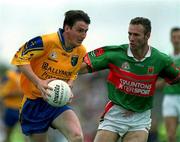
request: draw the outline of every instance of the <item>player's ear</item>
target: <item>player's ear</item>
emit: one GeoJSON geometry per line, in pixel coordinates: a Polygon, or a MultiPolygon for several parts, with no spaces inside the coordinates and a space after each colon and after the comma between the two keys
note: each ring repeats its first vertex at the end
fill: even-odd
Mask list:
{"type": "Polygon", "coordinates": [[[64,28],[65,33],[66,32],[70,30],[70,26],[69,25],[65,25],[64,28]]]}
{"type": "Polygon", "coordinates": [[[147,40],[150,38],[150,34],[152,33],[148,32],[145,34],[146,41],[147,40]]]}

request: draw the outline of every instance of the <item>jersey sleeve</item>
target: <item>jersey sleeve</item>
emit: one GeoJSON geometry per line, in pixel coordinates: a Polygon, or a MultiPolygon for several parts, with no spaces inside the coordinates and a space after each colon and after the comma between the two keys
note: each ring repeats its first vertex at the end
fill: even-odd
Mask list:
{"type": "Polygon", "coordinates": [[[21,47],[20,48],[16,53],[13,58],[11,62],[11,64],[18,65],[30,64],[30,62],[32,59],[42,55],[44,50],[44,44],[41,36],[37,36],[39,37],[36,37],[32,39],[27,42],[21,47]]]}
{"type": "Polygon", "coordinates": [[[166,81],[167,82],[170,84],[172,84],[176,83],[176,82],[180,76],[180,71],[178,67],[177,68],[170,57],[168,59],[167,57],[165,61],[166,65],[165,66],[160,73],[160,77],[164,78],[166,81]]]}
{"type": "Polygon", "coordinates": [[[88,65],[88,71],[91,72],[97,71],[100,70],[107,69],[108,67],[109,62],[108,53],[108,49],[110,48],[106,47],[101,47],[87,53],[84,58],[84,62],[88,65]]]}

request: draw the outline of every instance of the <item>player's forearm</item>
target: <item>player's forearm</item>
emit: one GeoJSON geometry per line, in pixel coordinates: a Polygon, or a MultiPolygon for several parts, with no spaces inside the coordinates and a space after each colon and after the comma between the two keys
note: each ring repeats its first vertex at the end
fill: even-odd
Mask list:
{"type": "Polygon", "coordinates": [[[67,81],[68,84],[71,89],[73,88],[73,86],[74,80],[71,79],[67,81]]]}
{"type": "Polygon", "coordinates": [[[163,89],[165,87],[166,83],[163,79],[159,79],[156,83],[156,89],[163,89]]]}
{"type": "Polygon", "coordinates": [[[28,79],[32,81],[35,86],[37,86],[40,80],[38,77],[33,71],[30,65],[28,64],[26,65],[19,65],[18,67],[19,69],[28,79]]]}
{"type": "Polygon", "coordinates": [[[81,67],[78,73],[81,74],[89,73],[88,72],[88,68],[87,64],[83,62],[81,65],[81,67]]]}

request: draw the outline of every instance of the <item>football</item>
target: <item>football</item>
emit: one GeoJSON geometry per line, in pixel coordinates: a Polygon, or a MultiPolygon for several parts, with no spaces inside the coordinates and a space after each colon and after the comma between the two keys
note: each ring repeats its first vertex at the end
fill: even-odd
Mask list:
{"type": "Polygon", "coordinates": [[[47,102],[51,105],[57,107],[59,107],[67,104],[69,101],[72,94],[71,90],[69,86],[65,81],[59,80],[54,80],[50,82],[49,81],[48,86],[52,88],[54,90],[47,89],[47,90],[49,94],[47,97],[47,102]]]}

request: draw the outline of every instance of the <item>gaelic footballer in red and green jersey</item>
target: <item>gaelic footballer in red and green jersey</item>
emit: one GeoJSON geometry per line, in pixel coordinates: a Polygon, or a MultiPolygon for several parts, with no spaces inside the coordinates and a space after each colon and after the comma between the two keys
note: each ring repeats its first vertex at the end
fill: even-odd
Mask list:
{"type": "Polygon", "coordinates": [[[110,71],[107,79],[108,93],[108,97],[113,103],[121,106],[128,110],[136,112],[143,112],[147,110],[152,108],[154,91],[155,91],[155,83],[158,77],[164,78],[168,83],[173,84],[179,80],[179,70],[174,66],[173,62],[170,57],[162,53],[153,47],[149,47],[149,49],[144,59],[140,61],[136,60],[133,56],[128,44],[117,46],[108,46],[100,48],[90,52],[85,56],[84,61],[88,66],[89,72],[100,71],[98,70],[109,69],[110,71]]]}

